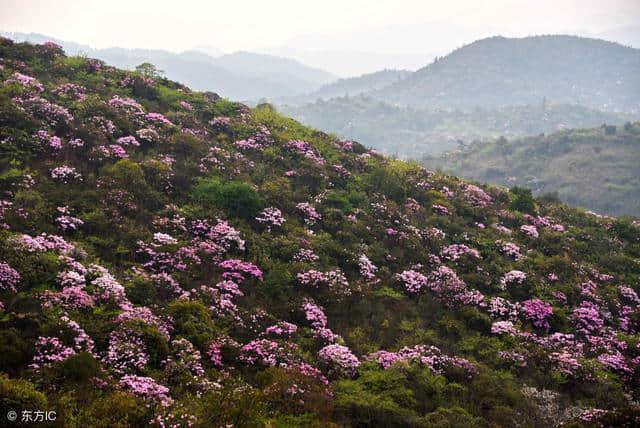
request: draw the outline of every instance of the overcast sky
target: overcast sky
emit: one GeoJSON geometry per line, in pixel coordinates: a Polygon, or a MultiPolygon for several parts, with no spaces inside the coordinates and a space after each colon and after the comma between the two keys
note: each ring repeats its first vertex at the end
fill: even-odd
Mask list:
{"type": "Polygon", "coordinates": [[[0,31],[36,32],[62,39],[87,44],[97,48],[112,46],[154,48],[176,51],[188,50],[198,46],[209,46],[224,52],[239,50],[265,51],[285,54],[289,51],[338,51],[351,50],[389,55],[421,55],[442,54],[478,38],[499,34],[506,36],[558,33],[598,36],[634,45],[640,41],[640,0],[471,0],[467,1],[445,0],[434,1],[420,0],[271,0],[249,1],[244,0],[206,1],[184,0],[177,1],[103,0],[0,0],[0,31]]]}

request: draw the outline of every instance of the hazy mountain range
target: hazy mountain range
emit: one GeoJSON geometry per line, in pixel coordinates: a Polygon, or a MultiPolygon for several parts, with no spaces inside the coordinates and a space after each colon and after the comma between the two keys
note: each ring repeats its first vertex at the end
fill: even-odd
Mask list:
{"type": "Polygon", "coordinates": [[[593,127],[603,123],[620,124],[635,117],[634,115],[606,112],[577,105],[563,104],[546,104],[506,106],[499,108],[476,108],[470,111],[433,109],[423,109],[395,106],[367,95],[333,98],[327,101],[321,100],[299,106],[281,105],[278,110],[319,129],[332,131],[339,135],[360,141],[386,154],[405,158],[419,158],[425,154],[451,150],[477,140],[485,140],[501,136],[516,137],[553,132],[563,129],[593,127]]]}
{"type": "Polygon", "coordinates": [[[276,101],[279,109],[309,125],[334,132],[343,137],[360,140],[384,152],[405,157],[419,157],[424,154],[451,149],[460,139],[464,142],[504,135],[512,137],[551,132],[566,128],[592,127],[605,123],[619,124],[640,118],[640,50],[601,40],[567,36],[537,36],[514,39],[494,37],[473,42],[435,61],[415,72],[388,72],[388,83],[373,78],[376,74],[342,80],[310,94],[276,101]]]}

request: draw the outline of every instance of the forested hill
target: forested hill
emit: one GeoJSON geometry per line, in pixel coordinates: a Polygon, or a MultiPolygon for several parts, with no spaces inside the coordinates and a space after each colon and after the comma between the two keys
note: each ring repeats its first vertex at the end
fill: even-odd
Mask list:
{"type": "Polygon", "coordinates": [[[574,206],[581,206],[603,214],[618,215],[640,215],[640,123],[629,123],[623,126],[606,125],[593,129],[567,130],[549,135],[510,140],[502,139],[472,145],[460,151],[425,158],[424,162],[428,166],[476,180],[508,186],[520,186],[530,188],[539,194],[552,193],[557,195],[561,200],[574,206]]]}
{"type": "Polygon", "coordinates": [[[56,44],[28,45],[0,39],[0,413],[43,410],[56,411],[56,427],[194,426],[199,427],[466,427],[633,426],[640,416],[639,278],[640,228],[632,219],[601,217],[546,199],[535,199],[525,190],[482,186],[373,153],[359,143],[340,140],[281,116],[267,106],[255,109],[188,88],[154,74],[151,66],[138,72],[120,70],[94,59],[66,56],[56,44]]]}
{"type": "Polygon", "coordinates": [[[627,120],[638,116],[606,112],[577,105],[553,105],[545,104],[509,106],[498,108],[476,108],[467,112],[459,110],[451,111],[439,109],[418,109],[397,106],[362,95],[321,100],[299,106],[291,105],[278,105],[278,110],[308,125],[360,141],[383,153],[409,159],[419,159],[426,155],[452,150],[477,140],[481,141],[501,137],[511,138],[555,132],[562,129],[591,128],[605,123],[621,125],[627,120]]]}
{"type": "Polygon", "coordinates": [[[419,70],[407,78],[369,95],[387,102],[421,108],[472,109],[477,106],[488,108],[512,105],[539,104],[545,97],[549,103],[564,104],[577,104],[601,110],[635,112],[640,112],[640,50],[601,40],[560,35],[518,38],[493,37],[476,41],[460,48],[419,70]]]}
{"type": "Polygon", "coordinates": [[[314,102],[318,100],[328,100],[334,98],[348,96],[355,96],[383,88],[411,75],[412,72],[405,70],[383,70],[376,72],[362,75],[357,77],[345,78],[326,84],[314,91],[303,95],[292,97],[283,97],[277,98],[273,101],[280,104],[296,105],[314,102]]]}

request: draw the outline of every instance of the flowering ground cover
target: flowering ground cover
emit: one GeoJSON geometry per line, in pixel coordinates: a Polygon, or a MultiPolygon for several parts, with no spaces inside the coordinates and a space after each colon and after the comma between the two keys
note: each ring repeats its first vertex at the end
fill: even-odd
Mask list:
{"type": "Polygon", "coordinates": [[[266,107],[256,109],[193,91],[167,79],[117,69],[87,58],[67,57],[55,44],[32,45],[0,40],[0,411],[55,409],[59,426],[339,427],[392,426],[637,426],[640,370],[640,224],[632,219],[603,217],[545,199],[534,199],[526,192],[476,184],[376,154],[357,142],[340,140],[301,125],[266,107]]]}

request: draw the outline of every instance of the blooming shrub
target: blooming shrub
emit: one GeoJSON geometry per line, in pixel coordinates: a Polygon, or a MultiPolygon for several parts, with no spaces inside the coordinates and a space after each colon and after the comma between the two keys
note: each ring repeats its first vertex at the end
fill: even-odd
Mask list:
{"type": "Polygon", "coordinates": [[[462,369],[466,372],[467,376],[471,377],[477,373],[477,368],[467,360],[463,358],[450,356],[445,354],[438,348],[434,346],[419,345],[412,347],[404,347],[397,352],[379,351],[368,356],[368,359],[372,359],[377,362],[386,370],[398,361],[416,363],[427,367],[436,374],[441,374],[448,368],[454,367],[462,369]]]}
{"type": "Polygon", "coordinates": [[[118,382],[119,386],[125,390],[130,392],[144,400],[152,403],[156,403],[162,406],[169,406],[174,402],[169,395],[169,389],[166,387],[157,383],[153,378],[133,375],[125,375],[118,382]]]}
{"type": "Polygon", "coordinates": [[[314,270],[298,273],[297,278],[298,282],[302,285],[316,288],[325,287],[334,292],[341,295],[350,295],[351,291],[349,287],[349,283],[344,275],[338,268],[327,272],[322,272],[314,270]]]}
{"type": "Polygon", "coordinates": [[[347,347],[337,344],[330,345],[327,345],[318,352],[318,360],[327,366],[330,374],[334,374],[340,376],[344,376],[351,377],[355,375],[360,364],[359,360],[353,354],[347,347]]]}
{"type": "Polygon", "coordinates": [[[442,250],[442,256],[450,260],[457,260],[466,255],[477,259],[481,258],[480,254],[477,249],[470,248],[463,244],[453,244],[446,247],[442,250]]]}
{"type": "Polygon", "coordinates": [[[553,311],[551,305],[538,299],[530,299],[522,302],[522,311],[532,322],[534,326],[541,328],[548,329],[550,326],[548,320],[551,316],[553,311]]]}
{"type": "Polygon", "coordinates": [[[61,166],[55,168],[51,170],[51,177],[64,183],[68,183],[71,181],[75,180],[82,181],[82,176],[77,172],[75,168],[66,166],[61,166]]]}
{"type": "Polygon", "coordinates": [[[312,226],[318,222],[322,218],[320,214],[316,211],[314,207],[307,203],[297,203],[296,208],[301,211],[304,216],[304,221],[308,226],[312,226]]]}
{"type": "Polygon", "coordinates": [[[38,369],[59,362],[63,361],[75,354],[75,351],[71,348],[63,344],[59,338],[55,337],[45,337],[39,336],[34,346],[35,348],[35,355],[32,363],[29,367],[33,369],[38,369]]]}
{"type": "Polygon", "coordinates": [[[522,232],[532,238],[538,238],[539,234],[537,228],[534,226],[528,225],[524,225],[520,227],[521,232],[522,232]]]}
{"type": "Polygon", "coordinates": [[[527,276],[524,272],[516,270],[512,270],[503,275],[500,281],[501,287],[504,289],[507,285],[516,284],[522,284],[526,280],[527,276]]]}
{"type": "Polygon", "coordinates": [[[274,207],[269,207],[261,211],[259,215],[256,217],[256,221],[267,226],[267,230],[270,232],[273,227],[278,227],[283,225],[286,221],[282,214],[280,210],[274,207]]]}
{"type": "Polygon", "coordinates": [[[14,269],[6,263],[0,262],[0,290],[9,290],[15,292],[18,284],[20,280],[20,274],[14,269]]]}

